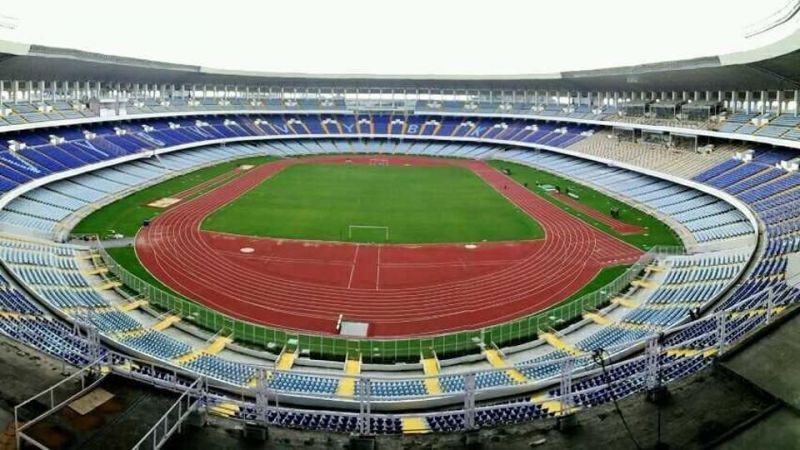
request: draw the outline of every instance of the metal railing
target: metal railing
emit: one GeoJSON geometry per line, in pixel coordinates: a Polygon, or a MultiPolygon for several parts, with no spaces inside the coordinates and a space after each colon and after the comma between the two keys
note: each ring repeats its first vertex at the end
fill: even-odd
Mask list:
{"type": "Polygon", "coordinates": [[[29,435],[25,431],[35,425],[66,405],[82,396],[102,382],[107,374],[100,370],[101,360],[97,360],[47,389],[33,396],[14,407],[14,424],[16,432],[16,448],[21,448],[22,441],[41,449],[46,450],[48,448],[29,435]],[[42,413],[35,414],[31,417],[27,417],[26,410],[40,411],[43,404],[46,409],[42,413]]]}
{"type": "Polygon", "coordinates": [[[175,433],[181,431],[181,425],[191,413],[200,409],[203,405],[203,400],[204,396],[202,379],[198,378],[189,386],[185,390],[175,402],[137,443],[132,448],[132,450],[155,450],[159,449],[165,445],[170,437],[175,433]]]}

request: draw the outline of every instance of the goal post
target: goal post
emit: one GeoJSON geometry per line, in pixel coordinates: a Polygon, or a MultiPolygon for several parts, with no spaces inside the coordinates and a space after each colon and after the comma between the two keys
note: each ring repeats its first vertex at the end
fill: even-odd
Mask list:
{"type": "Polygon", "coordinates": [[[378,242],[382,238],[384,242],[388,242],[390,237],[390,229],[388,226],[366,225],[348,225],[348,240],[352,241],[354,237],[362,237],[362,241],[371,242],[378,242]],[[369,239],[363,239],[365,236],[369,239]]]}
{"type": "Polygon", "coordinates": [[[388,166],[389,164],[389,160],[385,158],[371,158],[369,161],[369,165],[372,166],[388,166]]]}

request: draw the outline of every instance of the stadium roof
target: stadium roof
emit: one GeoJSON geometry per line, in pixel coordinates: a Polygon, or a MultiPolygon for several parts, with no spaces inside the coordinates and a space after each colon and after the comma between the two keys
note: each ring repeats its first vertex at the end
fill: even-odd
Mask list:
{"type": "Polygon", "coordinates": [[[236,71],[115,56],[68,49],[0,41],[0,79],[41,80],[75,80],[149,83],[259,85],[308,87],[371,88],[513,89],[636,90],[796,89],[800,87],[800,30],[795,30],[787,36],[757,49],[709,57],[595,70],[567,71],[558,73],[503,76],[365,75],[331,74],[327,75],[236,71]]]}

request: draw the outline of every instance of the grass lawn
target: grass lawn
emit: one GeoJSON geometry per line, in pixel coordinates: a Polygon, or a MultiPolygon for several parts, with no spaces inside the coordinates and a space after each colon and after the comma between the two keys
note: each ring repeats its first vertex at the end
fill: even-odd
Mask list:
{"type": "Polygon", "coordinates": [[[628,265],[621,265],[617,266],[611,266],[603,268],[593,279],[579,290],[556,306],[561,306],[592,292],[598,291],[614,280],[622,275],[630,266],[628,265]]]}
{"type": "Polygon", "coordinates": [[[72,233],[81,234],[89,234],[93,233],[103,236],[110,234],[110,229],[129,237],[135,235],[144,220],[152,218],[164,210],[147,206],[150,202],[160,199],[193,187],[205,181],[230,171],[243,164],[260,164],[276,159],[271,157],[250,157],[205,168],[179,176],[132,194],[114,202],[94,212],[82,220],[74,229],[72,233]]]}
{"type": "Polygon", "coordinates": [[[173,291],[168,287],[163,284],[146,270],[139,260],[132,245],[124,247],[106,248],[106,250],[115,262],[139,278],[158,288],[163,291],[182,298],[183,296],[173,291]]]}
{"type": "Polygon", "coordinates": [[[660,220],[629,205],[576,182],[547,172],[522,165],[501,161],[494,160],[489,163],[497,169],[507,168],[511,170],[511,177],[521,183],[528,183],[529,188],[541,195],[542,197],[573,215],[603,231],[643,250],[648,250],[654,246],[661,245],[683,247],[682,242],[675,232],[660,220]],[[646,228],[645,232],[641,234],[620,234],[607,225],[559,201],[536,186],[540,184],[546,184],[559,186],[563,189],[569,187],[580,196],[579,202],[607,215],[611,208],[620,208],[620,221],[646,228]]]}
{"type": "Polygon", "coordinates": [[[537,223],[467,169],[455,167],[436,167],[300,164],[288,168],[211,214],[203,223],[203,229],[238,234],[300,239],[365,242],[414,243],[498,241],[542,238],[544,232],[537,223]],[[350,229],[351,225],[388,227],[388,241],[385,228],[367,229],[350,229]]]}

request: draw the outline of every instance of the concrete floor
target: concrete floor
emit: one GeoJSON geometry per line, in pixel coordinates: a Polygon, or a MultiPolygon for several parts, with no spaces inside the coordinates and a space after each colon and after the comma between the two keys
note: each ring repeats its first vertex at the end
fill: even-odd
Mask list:
{"type": "Polygon", "coordinates": [[[178,395],[161,390],[156,390],[140,383],[134,383],[126,379],[111,375],[102,381],[97,388],[101,388],[114,395],[111,399],[84,415],[80,415],[68,407],[63,408],[30,427],[25,433],[53,450],[71,450],[75,449],[96,450],[129,450],[140,440],[177,399],[178,395]]]}
{"type": "Polygon", "coordinates": [[[787,450],[800,449],[800,415],[794,410],[785,407],[781,407],[755,423],[719,446],[719,450],[741,450],[764,449],[774,449],[787,450]]]}

